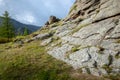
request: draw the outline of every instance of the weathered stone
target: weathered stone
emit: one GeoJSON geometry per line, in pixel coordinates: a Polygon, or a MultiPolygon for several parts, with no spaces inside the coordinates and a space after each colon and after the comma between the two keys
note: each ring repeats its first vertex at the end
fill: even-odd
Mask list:
{"type": "Polygon", "coordinates": [[[63,60],[65,59],[65,54],[69,51],[71,50],[72,46],[68,44],[64,44],[63,46],[59,47],[55,47],[52,51],[48,51],[48,55],[49,54],[58,59],[63,60]]]}
{"type": "Polygon", "coordinates": [[[48,33],[43,33],[45,34],[40,34],[32,38],[33,40],[40,39],[45,39],[52,36],[54,34],[48,33]]]}
{"type": "Polygon", "coordinates": [[[59,19],[54,16],[50,16],[50,18],[48,22],[50,24],[55,23],[53,22],[57,22],[61,19],[59,19]]]}
{"type": "Polygon", "coordinates": [[[92,74],[98,76],[112,74],[118,74],[120,71],[120,61],[119,57],[116,57],[116,55],[120,50],[120,5],[119,0],[76,0],[76,1],[71,9],[70,13],[68,15],[63,21],[62,24],[64,25],[56,26],[55,28],[51,28],[52,31],[52,29],[56,30],[55,34],[52,36],[57,36],[61,40],[60,45],[56,44],[58,42],[57,40],[55,44],[52,44],[48,45],[53,47],[49,49],[48,54],[52,55],[52,56],[69,64],[75,69],[83,68],[82,69],[83,73],[87,73],[92,74]],[[72,47],[77,47],[75,46],[79,46],[79,50],[78,48],[77,51],[73,52],[72,49],[72,47]],[[110,68],[110,72],[109,70],[110,68]]]}
{"type": "Polygon", "coordinates": [[[23,42],[28,43],[29,43],[35,40],[33,39],[27,39],[23,42]]]}
{"type": "Polygon", "coordinates": [[[58,37],[62,37],[70,33],[72,31],[69,30],[67,30],[58,34],[57,35],[58,37]]]}
{"type": "Polygon", "coordinates": [[[45,40],[40,44],[43,46],[45,46],[52,42],[52,38],[50,38],[45,40]]]}
{"type": "Polygon", "coordinates": [[[25,43],[21,40],[18,40],[14,42],[14,43],[22,45],[23,44],[25,43]]]}
{"type": "Polygon", "coordinates": [[[49,24],[48,20],[45,24],[45,25],[49,25],[49,24]]]}

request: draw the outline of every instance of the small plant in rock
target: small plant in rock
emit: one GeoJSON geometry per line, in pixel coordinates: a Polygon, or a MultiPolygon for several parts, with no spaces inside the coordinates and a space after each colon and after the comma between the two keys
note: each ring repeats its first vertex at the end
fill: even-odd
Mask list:
{"type": "Polygon", "coordinates": [[[89,68],[85,68],[88,74],[92,74],[91,73],[89,68]]]}
{"type": "Polygon", "coordinates": [[[112,69],[108,64],[105,64],[101,67],[107,71],[107,73],[111,73],[112,69]]]}
{"type": "Polygon", "coordinates": [[[72,52],[75,52],[79,50],[77,47],[73,47],[72,50],[72,52]]]}
{"type": "Polygon", "coordinates": [[[120,39],[116,41],[116,43],[120,43],[120,39]]]}
{"type": "Polygon", "coordinates": [[[80,68],[78,69],[77,70],[78,73],[82,73],[82,68],[80,68]]]}
{"type": "Polygon", "coordinates": [[[110,66],[112,64],[113,60],[113,56],[111,55],[109,55],[108,58],[109,63],[108,64],[104,64],[102,68],[104,69],[109,73],[111,73],[112,69],[110,66]]]}
{"type": "Polygon", "coordinates": [[[115,56],[116,59],[119,59],[120,57],[120,50],[115,56]]]}
{"type": "Polygon", "coordinates": [[[97,68],[97,62],[95,60],[93,64],[94,68],[97,68]]]}
{"type": "Polygon", "coordinates": [[[111,55],[109,55],[108,58],[109,61],[108,66],[110,66],[112,64],[113,60],[113,56],[111,55]]]}

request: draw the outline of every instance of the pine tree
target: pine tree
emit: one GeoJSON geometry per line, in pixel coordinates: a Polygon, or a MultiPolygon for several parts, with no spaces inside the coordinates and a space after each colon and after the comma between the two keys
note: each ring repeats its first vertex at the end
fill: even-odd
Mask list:
{"type": "Polygon", "coordinates": [[[7,38],[8,42],[9,41],[11,37],[12,39],[15,35],[15,31],[13,26],[10,21],[9,13],[6,11],[5,12],[3,15],[2,20],[2,24],[0,28],[0,37],[5,38],[7,38]]]}
{"type": "Polygon", "coordinates": [[[29,31],[27,27],[26,28],[25,26],[23,35],[25,36],[29,34],[29,31]]]}

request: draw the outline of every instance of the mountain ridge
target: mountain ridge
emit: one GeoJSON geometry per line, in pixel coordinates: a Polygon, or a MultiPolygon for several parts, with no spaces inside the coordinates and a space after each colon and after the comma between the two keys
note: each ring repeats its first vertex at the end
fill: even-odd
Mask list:
{"type": "MultiPolygon", "coordinates": [[[[15,28],[16,34],[21,33],[19,34],[23,34],[24,33],[24,29],[26,26],[29,31],[29,34],[38,30],[39,28],[40,30],[40,26],[38,26],[27,24],[22,23],[16,20],[11,18],[10,21],[15,28]]],[[[2,17],[0,17],[0,24],[2,24],[2,17]]]]}

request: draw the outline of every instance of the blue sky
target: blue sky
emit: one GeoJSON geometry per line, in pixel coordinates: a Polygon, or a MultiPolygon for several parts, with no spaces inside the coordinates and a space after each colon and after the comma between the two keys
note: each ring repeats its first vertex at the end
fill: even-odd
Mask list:
{"type": "Polygon", "coordinates": [[[37,25],[43,25],[48,19],[50,15],[54,15],[58,17],[59,18],[64,18],[68,13],[70,8],[75,0],[0,0],[0,15],[2,15],[6,9],[9,12],[11,17],[23,23],[37,25]]]}

